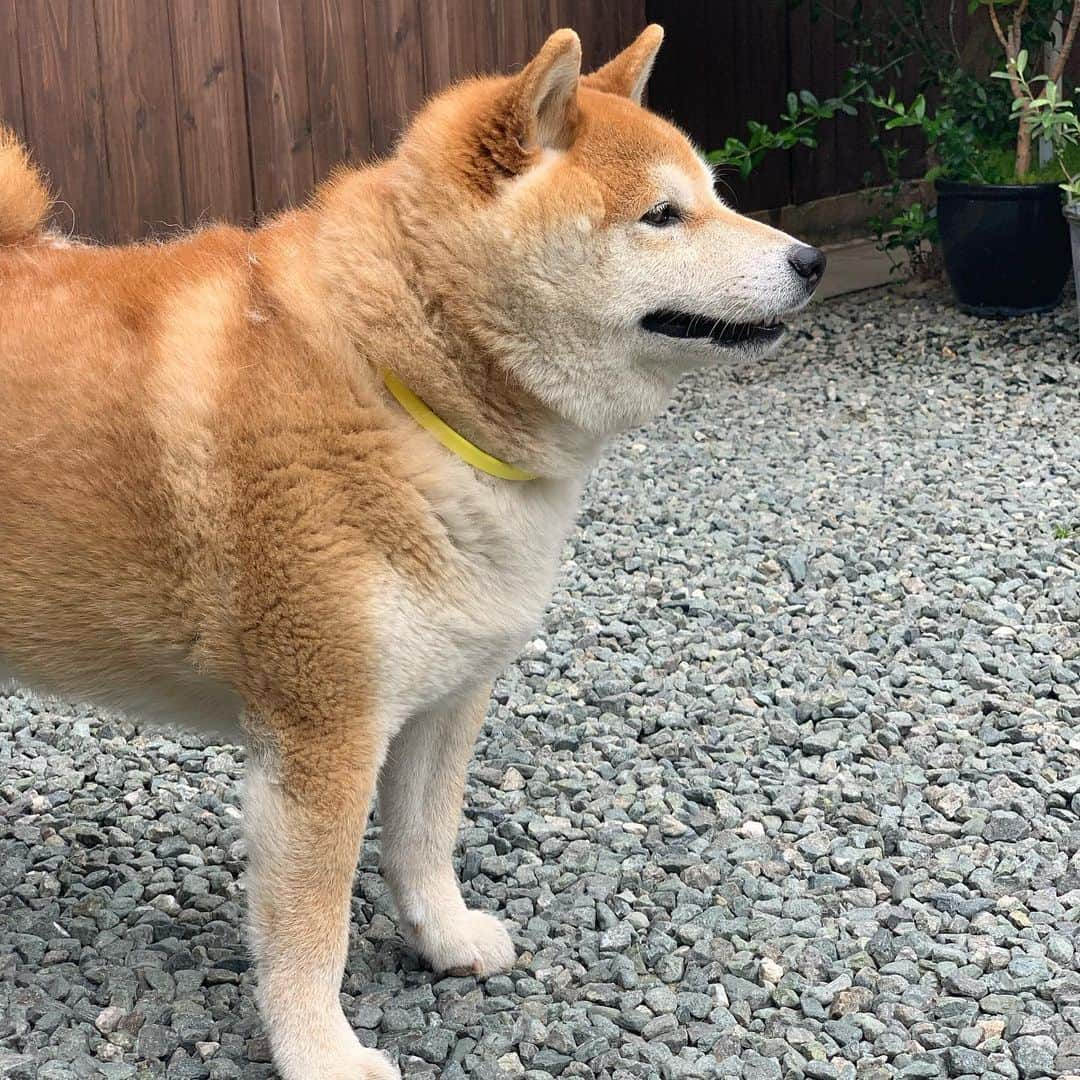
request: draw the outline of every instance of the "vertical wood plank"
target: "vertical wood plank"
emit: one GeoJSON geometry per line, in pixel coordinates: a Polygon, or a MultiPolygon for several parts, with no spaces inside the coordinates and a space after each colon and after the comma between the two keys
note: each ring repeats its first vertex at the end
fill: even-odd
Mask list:
{"type": "MultiPolygon", "coordinates": [[[[739,121],[735,92],[735,63],[734,14],[730,3],[715,4],[708,0],[647,0],[646,22],[657,22],[665,27],[665,42],[659,53],[649,86],[649,106],[679,126],[704,150],[711,149],[737,130],[739,121]]],[[[718,188],[726,198],[733,198],[733,185],[742,185],[736,172],[727,168],[718,174],[718,188]]],[[[745,186],[739,192],[745,196],[745,186]]]]}
{"type": "Polygon", "coordinates": [[[496,41],[496,56],[500,72],[511,73],[521,69],[530,56],[527,32],[525,7],[528,0],[500,0],[496,9],[495,29],[496,41]]]}
{"type": "Polygon", "coordinates": [[[20,139],[25,140],[26,134],[22,94],[15,0],[0,0],[0,40],[5,43],[6,56],[0,64],[0,122],[14,132],[20,139]]]}
{"type": "Polygon", "coordinates": [[[373,149],[376,154],[387,153],[424,97],[424,70],[421,37],[420,0],[363,0],[368,63],[368,81],[373,149]]]}
{"type": "Polygon", "coordinates": [[[603,65],[625,45],[629,43],[629,38],[624,40],[619,11],[623,1],[607,2],[603,0],[559,0],[552,22],[559,26],[567,26],[577,31],[582,41],[582,70],[587,73],[603,65]]]}
{"type": "MultiPolygon", "coordinates": [[[[600,67],[634,40],[647,24],[645,0],[556,0],[545,5],[549,12],[547,33],[562,27],[568,27],[577,31],[582,42],[583,59],[582,70],[587,73],[600,67]]],[[[695,6],[691,5],[668,5],[666,22],[670,25],[677,22],[688,26],[694,23],[695,6]]]]}
{"type": "Polygon", "coordinates": [[[645,28],[648,24],[645,0],[620,0],[616,7],[616,38],[620,49],[632,42],[645,28]]]}
{"type": "MultiPolygon", "coordinates": [[[[764,4],[756,0],[745,0],[736,6],[736,40],[739,44],[735,58],[737,98],[742,108],[744,120],[750,118],[773,122],[783,109],[788,90],[787,79],[788,31],[787,13],[782,5],[764,4]]],[[[791,202],[791,164],[789,155],[778,153],[767,157],[758,168],[750,198],[740,204],[740,209],[751,210],[782,206],[791,202]]]]}
{"type": "Polygon", "coordinates": [[[314,170],[302,10],[294,0],[241,0],[246,86],[256,213],[260,218],[304,200],[314,184],[314,170]]]}
{"type": "MultiPolygon", "coordinates": [[[[837,117],[837,141],[843,151],[839,159],[837,176],[830,194],[859,190],[870,184],[884,183],[888,178],[882,155],[870,142],[877,118],[864,107],[858,117],[837,117]]],[[[918,130],[904,129],[886,136],[888,143],[898,143],[908,150],[901,164],[902,175],[921,175],[925,170],[925,145],[918,130]]],[[[908,103],[914,93],[915,68],[911,64],[889,76],[888,84],[894,86],[899,96],[908,103]]],[[[868,0],[864,8],[862,24],[868,28],[882,29],[887,16],[889,0],[868,0]]],[[[837,80],[841,79],[854,57],[854,52],[849,46],[838,42],[835,51],[836,56],[837,80]]]]}
{"type": "Polygon", "coordinates": [[[311,114],[311,134],[315,182],[322,181],[339,162],[359,162],[371,156],[372,148],[368,85],[368,65],[362,8],[353,0],[307,0],[304,9],[308,83],[311,114]]]}
{"type": "Polygon", "coordinates": [[[56,192],[70,209],[58,203],[56,219],[60,228],[107,241],[114,238],[108,214],[108,166],[102,121],[100,77],[93,6],[83,0],[18,0],[17,19],[24,92],[25,128],[36,159],[49,174],[56,192]]]}
{"type": "Polygon", "coordinates": [[[696,139],[702,139],[704,127],[704,110],[707,102],[717,102],[720,79],[719,73],[724,68],[724,38],[718,38],[711,43],[714,50],[712,71],[706,73],[701,39],[706,35],[702,22],[706,14],[706,0],[649,0],[647,8],[647,22],[659,22],[665,29],[665,41],[658,55],[650,82],[650,106],[678,124],[696,139]],[[688,93],[687,88],[696,84],[699,88],[699,93],[688,93]]]}
{"type": "Polygon", "coordinates": [[[553,31],[561,26],[560,0],[525,0],[524,16],[526,61],[536,54],[553,31]]]}
{"type": "MultiPolygon", "coordinates": [[[[872,172],[878,180],[884,180],[884,170],[880,154],[869,145],[871,120],[865,115],[865,107],[857,117],[839,116],[836,121],[837,146],[844,151],[839,157],[837,171],[830,194],[862,188],[867,172],[872,172]]],[[[846,45],[838,41],[834,47],[834,62],[838,80],[843,78],[843,74],[854,60],[854,52],[846,45]]],[[[868,21],[876,18],[875,4],[872,0],[867,5],[866,17],[868,21]]]]}
{"type": "MultiPolygon", "coordinates": [[[[841,87],[844,71],[838,64],[836,45],[837,26],[834,12],[823,10],[814,18],[810,5],[804,4],[789,13],[792,42],[790,88],[797,92],[807,88],[820,99],[835,95],[841,87]]],[[[798,148],[791,153],[793,200],[796,204],[836,192],[838,180],[838,156],[837,125],[834,121],[822,125],[817,135],[818,146],[812,149],[798,148]]]]}
{"type": "Polygon", "coordinates": [[[168,0],[174,61],[182,187],[188,225],[215,219],[249,223],[254,211],[250,154],[244,92],[239,12],[236,0],[168,0]]]}
{"type": "Polygon", "coordinates": [[[104,130],[110,170],[109,190],[113,232],[117,240],[130,240],[182,224],[184,217],[168,14],[165,0],[144,0],[134,5],[125,0],[96,0],[96,7],[102,69],[104,130]]]}
{"type": "Polygon", "coordinates": [[[425,0],[421,5],[421,32],[423,51],[425,86],[428,94],[435,93],[453,82],[473,75],[497,72],[499,68],[495,33],[497,0],[425,0]]]}

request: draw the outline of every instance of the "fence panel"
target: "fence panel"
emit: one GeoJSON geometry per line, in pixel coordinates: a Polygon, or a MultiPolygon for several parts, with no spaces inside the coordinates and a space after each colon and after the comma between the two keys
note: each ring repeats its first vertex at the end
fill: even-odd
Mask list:
{"type": "Polygon", "coordinates": [[[176,88],[181,184],[187,225],[214,219],[248,223],[255,213],[238,0],[169,0],[173,69],[176,88]]]}
{"type": "MultiPolygon", "coordinates": [[[[810,4],[804,4],[790,12],[791,64],[790,87],[815,89],[834,86],[837,71],[841,69],[838,55],[836,16],[830,11],[822,11],[819,18],[812,18],[810,4]]],[[[841,167],[839,125],[833,124],[823,129],[816,149],[802,148],[794,150],[791,162],[791,202],[800,203],[842,190],[844,179],[841,167]]],[[[844,143],[845,156],[850,154],[851,138],[857,132],[847,131],[844,143]]]]}
{"type": "Polygon", "coordinates": [[[102,107],[107,158],[109,165],[109,192],[113,238],[123,240],[161,233],[184,222],[184,205],[181,187],[175,87],[173,76],[168,10],[164,0],[156,0],[131,7],[125,0],[97,0],[97,29],[100,39],[111,44],[100,52],[102,86],[108,88],[102,107]]]}
{"type": "Polygon", "coordinates": [[[307,0],[304,10],[315,180],[323,180],[335,165],[342,162],[359,163],[370,156],[372,144],[368,81],[368,68],[363,10],[354,0],[307,0]]]}
{"type": "Polygon", "coordinates": [[[369,87],[373,150],[378,155],[388,151],[425,95],[423,55],[421,35],[420,0],[364,0],[364,15],[366,30],[366,52],[369,59],[369,87]]]}
{"type": "Polygon", "coordinates": [[[18,33],[16,13],[14,0],[0,0],[0,39],[8,44],[8,60],[0,65],[0,115],[19,138],[25,139],[25,126],[19,61],[18,56],[18,33]]]}
{"type": "MultiPolygon", "coordinates": [[[[848,60],[831,14],[814,21],[806,3],[788,11],[782,0],[0,0],[0,40],[16,43],[0,63],[0,117],[26,138],[66,204],[58,207],[57,224],[105,240],[149,235],[168,226],[219,218],[246,223],[299,201],[339,162],[356,162],[387,152],[421,100],[457,78],[477,72],[518,69],[554,27],[572,24],[582,35],[586,70],[600,65],[650,20],[664,23],[669,35],[650,88],[650,103],[676,120],[706,149],[745,129],[748,118],[775,119],[789,87],[808,86],[823,96],[839,88],[848,60]]],[[[841,119],[824,131],[819,150],[773,158],[748,181],[725,177],[738,206],[750,210],[862,188],[869,169],[882,172],[863,120],[841,119]]],[[[962,41],[970,19],[960,3],[955,27],[962,41]]],[[[915,174],[922,164],[915,152],[904,163],[915,174]]],[[[882,10],[891,0],[873,0],[866,11],[882,10]]],[[[952,0],[941,0],[937,15],[946,18],[952,0]]],[[[912,84],[909,71],[898,79],[901,89],[912,84]]],[[[1080,78],[1080,51],[1071,68],[1080,78]]]]}
{"type": "Polygon", "coordinates": [[[38,161],[48,172],[64,203],[57,206],[56,221],[61,229],[111,239],[115,235],[109,211],[108,164],[102,114],[102,94],[94,6],[79,0],[21,0],[15,5],[18,34],[18,63],[22,81],[25,129],[38,161]]]}
{"type": "Polygon", "coordinates": [[[252,160],[261,164],[253,173],[256,214],[262,217],[299,202],[314,183],[314,176],[304,28],[302,7],[293,0],[241,0],[241,18],[247,107],[252,160]]]}

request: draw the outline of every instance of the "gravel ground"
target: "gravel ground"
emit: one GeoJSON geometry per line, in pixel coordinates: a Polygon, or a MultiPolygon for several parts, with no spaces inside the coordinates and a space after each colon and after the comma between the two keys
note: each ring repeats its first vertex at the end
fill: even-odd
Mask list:
{"type": "MultiPolygon", "coordinates": [[[[1080,1073],[1080,597],[1080,375],[1074,310],[1006,324],[966,319],[937,298],[879,292],[815,307],[782,357],[749,373],[706,372],[687,383],[659,423],[622,441],[593,477],[545,627],[499,684],[472,774],[460,862],[469,902],[506,914],[521,953],[510,977],[435,979],[401,943],[376,866],[379,828],[370,830],[357,883],[344,1008],[365,1043],[386,1048],[412,1078],[598,1077],[1026,1078],[1080,1073]]],[[[186,736],[138,735],[127,722],[18,695],[0,699],[0,1077],[271,1077],[241,936],[243,901],[239,750],[186,736]]]]}

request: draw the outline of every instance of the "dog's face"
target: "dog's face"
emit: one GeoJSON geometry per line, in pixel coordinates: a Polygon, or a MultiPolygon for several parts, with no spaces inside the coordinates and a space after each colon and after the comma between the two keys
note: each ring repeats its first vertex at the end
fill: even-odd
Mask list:
{"type": "Polygon", "coordinates": [[[443,205],[436,223],[419,222],[417,232],[461,267],[443,301],[519,382],[567,420],[601,435],[642,421],[662,406],[676,378],[688,369],[719,360],[743,362],[767,355],[783,337],[783,318],[807,304],[825,269],[823,255],[787,235],[737,215],[716,196],[710,169],[683,133],[639,104],[663,32],[652,26],[600,72],[581,78],[579,40],[570,30],[556,33],[518,77],[466,84],[433,103],[406,140],[401,155],[424,176],[436,170],[447,190],[457,192],[452,210],[443,205]]]}

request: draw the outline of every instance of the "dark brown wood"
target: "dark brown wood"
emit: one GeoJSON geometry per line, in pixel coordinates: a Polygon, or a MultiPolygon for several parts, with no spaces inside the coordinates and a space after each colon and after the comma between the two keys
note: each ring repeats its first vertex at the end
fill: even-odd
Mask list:
{"type": "Polygon", "coordinates": [[[372,123],[372,141],[374,154],[387,153],[423,99],[425,92],[421,33],[420,0],[363,0],[367,55],[370,59],[368,84],[372,123]]]}
{"type": "MultiPolygon", "coordinates": [[[[173,223],[194,224],[217,218],[242,222],[301,201],[335,165],[385,154],[426,95],[473,73],[519,70],[558,26],[575,28],[582,40],[584,70],[592,70],[624,47],[652,20],[664,24],[668,34],[650,88],[649,104],[684,127],[704,150],[719,146],[732,133],[745,138],[749,118],[775,123],[789,88],[810,87],[820,98],[837,92],[850,58],[838,44],[832,15],[812,21],[807,3],[787,11],[782,0],[0,0],[0,40],[13,43],[0,60],[0,118],[25,138],[59,193],[58,224],[103,239],[144,236],[173,223]]],[[[884,175],[865,120],[843,119],[823,128],[819,149],[774,156],[745,183],[729,171],[720,183],[741,209],[755,209],[852,190],[884,175]]],[[[904,132],[907,176],[923,169],[916,133],[904,132]]],[[[915,73],[898,73],[897,89],[909,97],[915,73]]],[[[868,19],[890,0],[867,0],[868,19]]],[[[960,38],[971,17],[960,11],[960,38]]],[[[1080,49],[1071,65],[1080,78],[1080,49]]]]}
{"type": "MultiPolygon", "coordinates": [[[[783,17],[783,7],[760,1],[766,12],[754,11],[751,0],[721,4],[711,0],[648,0],[648,21],[665,25],[666,35],[649,87],[649,106],[678,123],[705,152],[721,146],[729,136],[747,137],[746,120],[774,118],[783,106],[787,88],[786,22],[776,23],[777,11],[783,17]],[[750,51],[747,37],[762,36],[763,42],[750,51]]],[[[744,181],[733,166],[718,170],[718,189],[737,209],[752,210],[790,202],[790,172],[782,154],[756,172],[750,181],[744,181]]]]}
{"type": "MultiPolygon", "coordinates": [[[[657,59],[648,87],[650,106],[678,123],[696,139],[701,141],[705,132],[707,106],[712,107],[717,75],[705,72],[706,59],[699,40],[708,32],[717,32],[716,11],[711,12],[709,29],[704,26],[709,0],[681,0],[676,11],[675,0],[650,0],[647,22],[660,22],[665,28],[665,38],[657,59]],[[688,93],[685,88],[696,83],[704,89],[701,93],[688,93]]],[[[724,46],[722,38],[713,42],[716,53],[721,54],[724,46]]],[[[717,54],[713,62],[719,64],[724,61],[717,54]]]]}
{"type": "MultiPolygon", "coordinates": [[[[836,40],[837,28],[835,14],[831,11],[823,10],[815,16],[810,4],[804,4],[790,12],[791,41],[789,87],[796,92],[808,88],[820,98],[831,96],[840,90],[836,40]]],[[[818,146],[812,149],[800,148],[794,151],[791,158],[792,201],[796,203],[809,201],[837,191],[839,178],[837,123],[823,124],[817,137],[818,146]]]]}
{"type": "Polygon", "coordinates": [[[80,0],[19,0],[16,7],[20,64],[22,74],[25,126],[36,159],[46,170],[62,202],[58,202],[53,218],[59,228],[85,236],[111,240],[115,235],[109,210],[109,166],[102,123],[101,88],[93,5],[80,0]]]}
{"type": "Polygon", "coordinates": [[[0,40],[5,43],[5,56],[0,65],[0,121],[21,139],[25,139],[25,124],[20,70],[19,51],[17,44],[17,23],[15,0],[0,0],[0,40]]]}
{"type": "Polygon", "coordinates": [[[499,0],[425,0],[421,5],[421,35],[423,43],[424,72],[426,92],[431,94],[462,78],[498,70],[496,58],[496,12],[499,0]]]}
{"type": "Polygon", "coordinates": [[[501,72],[508,73],[520,70],[531,56],[528,37],[525,11],[527,0],[500,0],[496,7],[495,16],[495,44],[497,69],[501,72]]]}
{"type": "MultiPolygon", "coordinates": [[[[525,63],[536,54],[553,31],[563,26],[567,26],[573,29],[580,29],[571,21],[564,21],[561,10],[563,5],[561,0],[525,0],[524,9],[524,23],[525,63]]],[[[618,4],[612,4],[612,11],[616,8],[618,4]]]]}
{"type": "Polygon", "coordinates": [[[314,168],[302,6],[293,0],[241,0],[241,11],[249,127],[256,213],[262,217],[302,201],[314,184],[314,168]]]}
{"type": "Polygon", "coordinates": [[[311,133],[315,180],[321,181],[340,162],[359,163],[370,156],[372,147],[368,87],[368,68],[362,7],[353,0],[307,0],[304,6],[304,21],[307,50],[307,71],[311,116],[311,133]]]}
{"type": "Polygon", "coordinates": [[[254,212],[251,164],[244,87],[238,0],[169,0],[177,105],[182,189],[188,225],[219,218],[247,224],[254,212]]]}
{"type": "MultiPolygon", "coordinates": [[[[884,183],[887,179],[887,170],[882,153],[871,143],[876,121],[864,106],[856,117],[842,116],[835,121],[837,147],[843,148],[838,160],[836,177],[831,187],[820,194],[835,194],[856,190],[867,185],[884,183]]],[[[839,41],[835,47],[835,76],[824,85],[821,97],[838,90],[844,73],[855,58],[854,50],[839,41]]],[[[885,0],[876,0],[865,8],[865,18],[868,25],[876,23],[881,17],[885,0]]],[[[899,94],[907,100],[910,86],[903,72],[897,72],[894,82],[899,94]]],[[[918,143],[915,132],[904,131],[892,137],[912,148],[918,143]]],[[[908,165],[922,168],[921,157],[909,155],[908,165]]]]}
{"type": "Polygon", "coordinates": [[[126,0],[95,0],[103,85],[107,90],[103,103],[104,129],[110,171],[109,188],[114,236],[122,241],[174,230],[182,226],[185,217],[180,172],[177,119],[168,13],[165,0],[148,0],[132,5],[126,0]]]}
{"type": "MultiPolygon", "coordinates": [[[[788,45],[788,22],[783,5],[760,0],[752,3],[739,4],[735,10],[735,100],[741,109],[753,108],[751,116],[772,119],[782,113],[789,88],[787,67],[788,45]]],[[[761,163],[755,178],[755,201],[766,207],[780,206],[792,201],[790,155],[774,154],[761,163]]]]}
{"type": "MultiPolygon", "coordinates": [[[[787,12],[781,0],[646,0],[647,20],[663,23],[668,32],[650,88],[649,105],[681,124],[705,151],[721,146],[729,136],[748,138],[747,120],[757,120],[776,127],[789,89],[811,89],[820,99],[838,93],[852,57],[836,40],[836,20],[829,13],[813,21],[805,3],[787,12]]],[[[720,172],[720,187],[739,209],[756,210],[854,190],[885,179],[881,156],[870,143],[870,123],[865,113],[857,118],[843,117],[821,128],[819,148],[769,156],[746,182],[732,168],[720,172]]],[[[904,175],[916,175],[924,168],[915,132],[903,132],[900,137],[911,150],[904,162],[904,175]]],[[[913,91],[913,69],[897,74],[898,91],[909,96],[913,91]]],[[[873,0],[866,5],[867,20],[885,11],[889,0],[873,0]]]]}
{"type": "Polygon", "coordinates": [[[582,41],[583,71],[588,72],[599,67],[632,41],[645,25],[644,0],[618,0],[608,4],[598,3],[593,0],[556,0],[553,22],[558,26],[567,26],[577,31],[582,41]]]}

